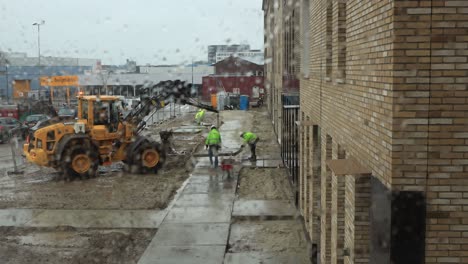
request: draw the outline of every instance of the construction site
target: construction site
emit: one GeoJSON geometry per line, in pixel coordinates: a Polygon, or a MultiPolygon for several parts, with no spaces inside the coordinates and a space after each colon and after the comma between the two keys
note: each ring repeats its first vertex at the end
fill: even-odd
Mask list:
{"type": "Polygon", "coordinates": [[[242,111],[238,110],[217,112],[208,111],[200,125],[194,122],[194,116],[199,110],[196,106],[170,104],[145,116],[147,123],[140,136],[159,142],[164,132],[171,131],[172,135],[163,166],[154,175],[128,171],[124,162],[118,162],[99,167],[95,175],[88,177],[63,178],[56,169],[32,164],[20,158],[14,168],[9,157],[11,146],[2,144],[3,166],[0,182],[0,217],[1,221],[0,262],[5,263],[225,263],[246,263],[251,260],[284,263],[310,263],[310,246],[295,208],[293,193],[265,107],[242,111]],[[206,136],[211,125],[218,126],[223,139],[219,162],[228,161],[232,169],[212,168],[204,148],[206,136]],[[239,135],[242,131],[255,131],[261,140],[258,144],[258,157],[256,161],[247,160],[249,150],[240,147],[243,143],[239,135]]]}
{"type": "MultiPolygon", "coordinates": [[[[128,26],[128,7],[118,9],[108,3],[101,8],[117,12],[102,23],[102,14],[93,14],[99,28],[124,24],[124,30],[111,28],[105,40],[119,44],[117,51],[90,47],[98,53],[75,51],[77,58],[40,56],[40,32],[45,20],[32,24],[37,31],[38,57],[28,57],[27,52],[0,52],[0,210],[0,263],[156,263],[251,264],[269,263],[355,264],[435,264],[468,263],[468,0],[287,0],[240,1],[203,1],[190,5],[166,1],[163,8],[151,1],[142,6],[132,5],[147,20],[159,16],[170,22],[153,21],[161,31],[146,21],[128,26]],[[143,62],[127,59],[125,65],[102,65],[100,59],[86,59],[77,55],[105,55],[107,60],[116,61],[110,54],[119,59],[137,57],[143,62]],[[138,40],[140,53],[135,53],[135,39],[120,37],[126,32],[147,38],[138,40]],[[173,14],[185,14],[186,22],[173,14]]],[[[19,17],[28,10],[10,3],[17,11],[5,29],[15,28],[19,17]]],[[[92,38],[105,42],[97,32],[92,38]]],[[[87,7],[84,12],[92,14],[95,10],[87,7]]],[[[63,29],[54,35],[68,35],[63,29]]]]}

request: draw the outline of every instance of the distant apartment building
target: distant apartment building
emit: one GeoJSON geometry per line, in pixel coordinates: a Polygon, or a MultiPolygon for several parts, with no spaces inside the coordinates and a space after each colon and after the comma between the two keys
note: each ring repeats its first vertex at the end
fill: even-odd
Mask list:
{"type": "Polygon", "coordinates": [[[241,52],[250,51],[250,45],[246,44],[235,44],[231,45],[209,45],[208,48],[208,62],[210,65],[215,63],[217,62],[216,58],[216,54],[219,52],[241,52]]]}
{"type": "Polygon", "coordinates": [[[286,1],[263,0],[265,31],[265,79],[270,113],[274,122],[282,124],[294,124],[294,130],[274,129],[279,133],[287,134],[278,138],[294,142],[281,150],[290,172],[300,171],[292,177],[298,203],[315,253],[314,264],[319,259],[321,263],[468,263],[468,29],[468,1],[442,0],[413,1],[403,0],[369,1],[357,0],[286,1]],[[281,98],[288,88],[284,78],[290,73],[299,80],[299,113],[297,117],[285,116],[290,107],[281,98]]]}

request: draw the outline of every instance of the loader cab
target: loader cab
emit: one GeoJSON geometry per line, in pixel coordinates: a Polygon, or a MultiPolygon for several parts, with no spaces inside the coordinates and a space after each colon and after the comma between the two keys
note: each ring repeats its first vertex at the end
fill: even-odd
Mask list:
{"type": "Polygon", "coordinates": [[[80,96],[78,102],[78,119],[87,125],[89,129],[98,128],[104,128],[110,133],[114,133],[117,131],[120,120],[120,111],[121,105],[118,97],[112,96],[100,96],[99,98],[95,96],[80,96]]]}

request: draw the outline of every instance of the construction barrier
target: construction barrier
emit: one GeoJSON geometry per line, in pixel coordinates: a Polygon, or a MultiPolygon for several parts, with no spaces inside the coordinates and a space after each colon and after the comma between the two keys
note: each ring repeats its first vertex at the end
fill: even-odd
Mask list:
{"type": "Polygon", "coordinates": [[[217,108],[217,94],[211,94],[211,104],[213,108],[217,108]]]}

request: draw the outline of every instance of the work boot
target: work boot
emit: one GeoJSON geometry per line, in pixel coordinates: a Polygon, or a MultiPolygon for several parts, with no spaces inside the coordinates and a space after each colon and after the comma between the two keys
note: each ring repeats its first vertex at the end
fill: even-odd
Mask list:
{"type": "Polygon", "coordinates": [[[249,161],[256,161],[256,157],[254,156],[252,157],[251,158],[250,156],[249,161]]]}

